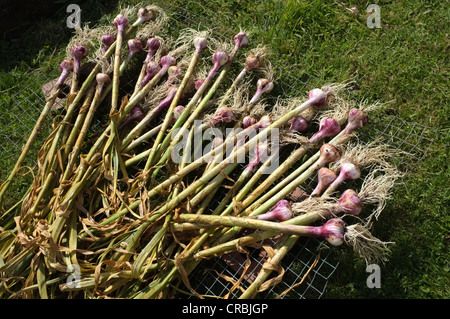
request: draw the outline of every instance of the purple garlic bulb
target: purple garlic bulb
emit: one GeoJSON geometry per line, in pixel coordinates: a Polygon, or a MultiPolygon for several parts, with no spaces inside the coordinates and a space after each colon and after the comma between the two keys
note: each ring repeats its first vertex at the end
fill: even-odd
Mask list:
{"type": "Polygon", "coordinates": [[[103,37],[102,35],[101,41],[103,45],[103,51],[106,52],[115,41],[115,40],[114,36],[110,35],[104,35],[103,37]]]}
{"type": "Polygon", "coordinates": [[[326,103],[327,99],[327,94],[322,89],[316,88],[308,92],[308,98],[311,100],[313,100],[312,105],[315,106],[322,106],[326,103]]]}
{"type": "Polygon", "coordinates": [[[71,53],[74,60],[74,66],[73,70],[74,72],[78,72],[82,60],[87,57],[88,53],[88,50],[83,46],[75,46],[71,49],[71,53]]]}
{"type": "Polygon", "coordinates": [[[126,127],[134,122],[140,121],[145,117],[145,113],[143,112],[142,108],[138,106],[134,106],[131,110],[129,116],[120,124],[119,129],[122,129],[126,127]]]}
{"type": "Polygon", "coordinates": [[[124,15],[120,14],[114,19],[113,23],[117,28],[119,33],[121,33],[123,32],[125,27],[128,26],[129,22],[127,18],[124,15]]]}
{"type": "Polygon", "coordinates": [[[268,147],[267,142],[262,142],[264,143],[258,143],[258,144],[255,148],[254,156],[252,158],[249,162],[249,163],[246,167],[243,172],[245,174],[249,174],[253,172],[257,166],[261,161],[263,157],[267,152],[268,147]]]}
{"type": "Polygon", "coordinates": [[[106,83],[107,85],[111,80],[111,78],[107,75],[109,74],[103,73],[98,73],[96,76],[96,80],[99,87],[103,87],[106,83]]]}
{"type": "Polygon", "coordinates": [[[329,190],[332,191],[336,190],[338,186],[344,182],[346,180],[354,180],[360,177],[361,173],[361,172],[358,166],[350,161],[346,160],[341,163],[340,167],[340,171],[338,176],[329,187],[329,190]]]}
{"type": "Polygon", "coordinates": [[[267,115],[263,115],[260,120],[255,124],[254,125],[255,127],[253,128],[258,129],[264,129],[268,127],[271,123],[271,120],[269,116],[267,115]]]}
{"type": "Polygon", "coordinates": [[[298,132],[305,132],[308,128],[308,124],[306,120],[301,116],[297,116],[291,119],[290,130],[298,132]]]}
{"type": "Polygon", "coordinates": [[[71,72],[73,71],[74,65],[73,61],[71,60],[66,59],[62,61],[60,65],[61,70],[61,74],[59,78],[58,77],[57,85],[62,85],[65,81],[70,73],[71,72]]]}
{"type": "Polygon", "coordinates": [[[172,87],[169,87],[168,92],[166,96],[158,105],[155,109],[154,112],[157,113],[161,112],[164,109],[170,105],[175,96],[177,91],[178,91],[178,87],[174,86],[170,86],[172,87]]]}
{"type": "Polygon", "coordinates": [[[213,62],[213,66],[208,75],[207,78],[212,79],[216,74],[220,68],[228,62],[229,57],[227,53],[222,51],[217,51],[213,54],[212,58],[213,62]]]}
{"type": "Polygon", "coordinates": [[[161,44],[159,40],[155,38],[152,38],[148,39],[146,44],[148,51],[148,52],[144,61],[146,63],[150,62],[151,59],[156,53],[160,47],[161,44]]]}
{"type": "Polygon", "coordinates": [[[176,63],[176,59],[173,57],[168,55],[161,57],[161,65],[162,67],[160,71],[164,73],[166,73],[170,67],[176,63]]]}
{"type": "Polygon", "coordinates": [[[321,228],[321,234],[325,239],[327,242],[334,246],[338,246],[340,245],[344,242],[345,224],[343,220],[339,218],[334,218],[329,220],[319,228],[321,228]]]}
{"type": "Polygon", "coordinates": [[[294,214],[293,213],[289,201],[285,200],[280,200],[274,207],[273,209],[268,212],[259,215],[253,216],[252,217],[252,218],[260,220],[273,221],[286,221],[292,218],[294,214]]]}
{"type": "Polygon", "coordinates": [[[339,159],[340,158],[340,154],[338,150],[332,145],[328,143],[322,145],[319,152],[320,152],[320,157],[312,167],[314,169],[319,169],[325,165],[329,163],[333,162],[339,159]]]}
{"type": "Polygon", "coordinates": [[[340,125],[338,123],[335,119],[328,117],[326,117],[320,120],[319,129],[309,140],[309,142],[312,143],[319,141],[326,137],[330,137],[335,135],[339,133],[340,129],[340,125]]]}
{"type": "Polygon", "coordinates": [[[178,91],[178,87],[174,86],[170,86],[167,92],[167,94],[165,98],[150,112],[149,113],[146,117],[146,119],[145,119],[147,123],[153,120],[165,109],[170,105],[175,96],[177,91],[178,91]]]}
{"type": "Polygon", "coordinates": [[[258,68],[260,65],[260,61],[257,57],[253,55],[250,55],[246,58],[245,69],[248,71],[258,68]]]}
{"type": "Polygon", "coordinates": [[[138,11],[137,16],[138,14],[138,19],[139,23],[143,23],[147,22],[156,18],[156,14],[155,14],[154,10],[149,10],[145,8],[140,8],[138,11]]]}
{"type": "Polygon", "coordinates": [[[204,82],[204,79],[199,79],[197,80],[196,80],[194,85],[196,90],[198,90],[204,82]]]}
{"type": "Polygon", "coordinates": [[[206,38],[202,37],[196,37],[193,42],[194,46],[196,49],[196,53],[199,54],[207,47],[207,42],[206,38]]]}
{"type": "Polygon", "coordinates": [[[323,167],[319,169],[318,174],[318,183],[316,187],[311,194],[311,196],[320,196],[323,192],[337,177],[336,173],[333,171],[325,167],[323,167]]]}
{"type": "Polygon", "coordinates": [[[250,116],[245,116],[243,119],[243,125],[244,129],[249,127],[257,123],[258,122],[254,117],[250,116]]]}
{"type": "Polygon", "coordinates": [[[183,112],[185,108],[183,106],[179,105],[175,107],[173,111],[173,115],[170,120],[169,123],[171,125],[175,123],[181,115],[183,112]]]}
{"type": "Polygon", "coordinates": [[[336,209],[335,208],[334,213],[342,212],[353,215],[358,215],[360,214],[362,210],[362,206],[363,206],[356,191],[355,191],[351,189],[348,189],[343,192],[338,201],[336,209]]]}
{"type": "Polygon", "coordinates": [[[343,134],[351,134],[355,129],[363,127],[367,123],[369,119],[367,115],[362,110],[354,108],[352,108],[349,113],[348,119],[348,123],[347,124],[343,131],[343,134]]]}
{"type": "Polygon", "coordinates": [[[175,107],[173,112],[175,119],[178,119],[181,115],[185,109],[184,106],[180,105],[176,106],[178,107],[175,107]]]}
{"type": "Polygon", "coordinates": [[[142,43],[137,39],[129,39],[127,43],[129,51],[129,55],[133,56],[134,55],[139,52],[142,51],[142,43]]]}
{"type": "Polygon", "coordinates": [[[249,43],[249,40],[247,34],[244,32],[240,32],[234,36],[235,49],[237,50],[244,47],[247,47],[249,43]]]}
{"type": "Polygon", "coordinates": [[[146,70],[146,74],[143,79],[140,85],[140,88],[144,87],[161,69],[159,65],[155,62],[151,61],[147,64],[146,70]]]}
{"type": "Polygon", "coordinates": [[[212,125],[223,122],[227,123],[232,121],[233,119],[234,121],[234,117],[233,113],[230,108],[226,107],[221,107],[217,112],[214,118],[211,119],[210,122],[212,125]]]}
{"type": "Polygon", "coordinates": [[[249,103],[252,104],[256,103],[262,95],[262,94],[270,92],[273,88],[274,87],[273,82],[269,81],[268,79],[262,78],[257,81],[257,89],[255,93],[249,103]]]}

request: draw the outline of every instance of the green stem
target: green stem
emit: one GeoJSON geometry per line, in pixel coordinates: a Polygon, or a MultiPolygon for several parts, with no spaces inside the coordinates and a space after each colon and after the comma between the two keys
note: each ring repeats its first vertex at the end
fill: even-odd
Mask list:
{"type": "MultiPolygon", "coordinates": [[[[247,212],[263,203],[277,193],[285,194],[287,190],[286,186],[296,177],[305,172],[307,169],[312,167],[314,163],[318,160],[320,153],[318,152],[312,156],[292,173],[290,174],[284,179],[277,184],[261,197],[260,196],[273,184],[291,167],[300,160],[302,156],[306,153],[307,149],[303,147],[300,147],[285,161],[249,195],[245,199],[240,205],[241,209],[248,208],[253,202],[254,204],[242,214],[245,216],[247,212]],[[278,185],[283,185],[282,187],[278,185]]],[[[300,180],[302,182],[311,176],[314,170],[314,169],[311,170],[300,180]]]]}
{"type": "MultiPolygon", "coordinates": [[[[162,128],[163,124],[159,124],[161,125],[156,126],[140,136],[134,140],[124,148],[123,148],[122,152],[126,153],[129,152],[139,145],[146,141],[157,134],[162,128]]],[[[126,162],[130,163],[130,161],[125,161],[125,165],[127,166],[131,165],[126,162]]]]}
{"type": "MultiPolygon", "coordinates": [[[[220,243],[210,248],[198,252],[193,256],[196,258],[205,258],[214,255],[223,253],[230,250],[235,249],[237,245],[244,246],[252,244],[276,236],[277,232],[268,230],[253,233],[242,237],[233,239],[226,242],[220,243]]],[[[330,211],[326,212],[312,212],[303,214],[295,217],[287,221],[281,222],[283,224],[287,224],[301,226],[311,225],[311,224],[320,220],[328,218],[335,215],[337,213],[330,211]]]]}
{"type": "MultiPolygon", "coordinates": [[[[22,150],[21,154],[14,167],[7,179],[1,186],[0,191],[0,204],[2,203],[3,197],[6,191],[13,179],[16,175],[20,167],[27,156],[30,149],[43,125],[44,122],[60,92],[60,88],[58,86],[51,95],[39,117],[25,145],[22,150]]],[[[68,109],[74,109],[78,104],[94,78],[101,68],[101,64],[98,62],[90,74],[72,102],[68,109]]],[[[115,49],[116,42],[115,41],[105,53],[103,58],[105,59],[109,58],[115,49]]],[[[129,36],[141,22],[136,21],[126,32],[126,36],[129,36]]],[[[59,140],[60,135],[58,135],[59,140]]],[[[56,151],[56,146],[54,148],[56,151]]]]}
{"type": "Polygon", "coordinates": [[[90,105],[94,95],[95,87],[93,86],[92,85],[81,107],[73,127],[66,142],[64,149],[64,158],[68,158],[67,157],[71,151],[74,144],[80,131],[88,112],[88,106],[90,105]]]}
{"type": "Polygon", "coordinates": [[[280,233],[287,234],[295,234],[301,236],[310,236],[312,235],[310,226],[304,226],[267,221],[248,218],[244,217],[226,216],[210,215],[190,214],[181,214],[177,217],[177,221],[197,224],[204,227],[220,226],[224,226],[245,228],[256,229],[274,232],[276,234],[280,233]]]}
{"type": "MultiPolygon", "coordinates": [[[[177,196],[173,198],[153,213],[156,218],[175,208],[179,203],[218,174],[229,165],[233,163],[233,159],[238,158],[248,152],[250,145],[256,145],[256,141],[260,140],[268,137],[273,129],[276,129],[287,123],[292,117],[303,111],[315,103],[316,98],[308,100],[284,115],[270,125],[248,141],[246,144],[233,150],[232,154],[196,181],[190,185],[177,196]]],[[[216,155],[220,148],[223,151],[224,144],[216,148],[198,160],[188,165],[148,192],[148,198],[151,198],[159,194],[162,190],[179,181],[187,174],[196,168],[202,165],[204,160],[208,161],[212,155],[210,154],[216,155]]],[[[107,220],[113,220],[126,213],[129,209],[123,208],[107,220]]],[[[133,204],[135,208],[139,206],[140,200],[136,200],[133,204]]]]}
{"type": "MultiPolygon", "coordinates": [[[[264,213],[268,211],[280,201],[293,191],[297,187],[303,183],[309,178],[313,175],[313,174],[318,168],[317,164],[312,164],[307,161],[302,165],[304,172],[290,183],[274,195],[268,199],[264,198],[264,201],[258,201],[259,206],[256,206],[256,203],[254,204],[255,210],[252,210],[249,208],[239,215],[244,216],[255,216],[264,213]],[[305,171],[305,166],[307,168],[305,171]]],[[[223,243],[229,240],[242,229],[238,227],[233,227],[216,240],[216,243],[223,243]]],[[[316,159],[316,163],[320,162],[316,159]]]]}
{"type": "Polygon", "coordinates": [[[110,117],[117,112],[118,101],[119,97],[119,93],[120,71],[120,65],[122,48],[123,38],[123,33],[119,30],[117,34],[116,41],[113,70],[112,89],[111,102],[110,117]]]}
{"type": "Polygon", "coordinates": [[[101,97],[103,86],[99,86],[96,91],[93,100],[87,113],[84,119],[83,125],[78,132],[75,143],[70,155],[68,164],[65,171],[63,176],[62,181],[68,180],[70,174],[81,151],[81,148],[87,135],[88,131],[98,107],[101,102],[100,96],[101,97]]]}
{"type": "Polygon", "coordinates": [[[164,239],[172,216],[168,215],[165,220],[164,224],[156,233],[138,255],[134,261],[132,268],[132,273],[134,278],[138,278],[140,276],[144,274],[143,269],[144,263],[148,260],[149,256],[153,254],[156,255],[157,251],[160,247],[164,239]]]}
{"type": "Polygon", "coordinates": [[[60,92],[60,87],[58,86],[52,90],[52,93],[46,103],[26,143],[22,149],[21,153],[13,168],[8,177],[0,187],[0,207],[2,204],[3,198],[8,188],[22,165],[39,133],[42,128],[44,123],[47,118],[56,99],[60,92]]]}
{"type": "MultiPolygon", "coordinates": [[[[206,95],[202,97],[202,99],[191,113],[191,109],[196,105],[198,100],[209,85],[209,83],[213,79],[207,78],[185,108],[185,109],[173,126],[172,130],[168,134],[159,147],[157,155],[163,154],[159,161],[155,164],[158,168],[152,173],[152,181],[154,181],[161,167],[168,159],[174,146],[180,141],[185,131],[189,129],[192,124],[198,117],[217,89],[225,77],[229,64],[221,71],[219,76],[211,87],[206,95]],[[180,128],[177,134],[172,137],[172,132],[179,128],[180,128]]],[[[150,167],[154,164],[150,159],[154,159],[149,157],[146,164],[144,171],[145,172],[149,171],[150,167]]]]}
{"type": "MultiPolygon", "coordinates": [[[[180,84],[174,97],[171,103],[164,119],[161,129],[158,134],[152,147],[148,152],[148,156],[146,166],[148,171],[155,158],[155,154],[158,149],[171,120],[173,115],[173,111],[177,105],[183,93],[186,86],[190,80],[194,72],[195,67],[200,57],[200,52],[196,50],[193,55],[191,59],[190,63],[181,83],[180,84]]],[[[189,103],[196,103],[200,97],[200,95],[195,94],[189,103]]],[[[172,129],[180,126],[181,119],[179,123],[177,120],[172,129]]]]}
{"type": "MultiPolygon", "coordinates": [[[[248,142],[241,146],[234,149],[231,154],[220,163],[187,188],[187,189],[180,194],[187,196],[214,177],[222,170],[233,163],[236,158],[241,158],[247,154],[250,147],[254,147],[259,142],[268,138],[273,130],[278,128],[287,123],[290,119],[309,107],[315,102],[317,98],[313,98],[306,101],[296,108],[290,111],[272,123],[260,132],[251,138],[248,142]]],[[[182,169],[157,186],[153,187],[148,193],[149,198],[156,196],[164,189],[182,179],[186,174],[199,167],[206,161],[206,162],[218,153],[222,149],[223,153],[226,143],[223,144],[182,169]]],[[[173,198],[171,204],[167,203],[164,207],[169,208],[177,201],[177,204],[186,197],[180,198],[173,198]]],[[[234,138],[238,139],[241,135],[237,134],[234,138]]],[[[245,133],[244,129],[241,133],[245,133]]]]}
{"type": "MultiPolygon", "coordinates": [[[[247,208],[243,213],[243,215],[247,215],[253,209],[263,203],[268,199],[277,194],[283,193],[283,191],[288,185],[292,185],[292,181],[299,176],[301,176],[307,168],[313,165],[320,157],[320,152],[318,151],[313,155],[304,163],[277,184],[261,197],[259,197],[263,192],[285,172],[287,168],[291,167],[297,159],[297,162],[306,152],[308,150],[301,147],[295,152],[295,156],[291,157],[280,166],[282,173],[277,177],[278,174],[272,177],[273,174],[267,179],[244,200],[241,207],[247,208]],[[286,167],[284,167],[286,162],[286,167]]],[[[351,136],[343,133],[340,133],[327,143],[338,146],[346,142],[351,136]]]]}

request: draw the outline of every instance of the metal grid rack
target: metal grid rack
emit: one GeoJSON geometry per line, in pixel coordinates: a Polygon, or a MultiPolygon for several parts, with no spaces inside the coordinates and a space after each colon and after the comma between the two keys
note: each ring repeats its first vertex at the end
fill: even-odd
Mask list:
{"type": "Polygon", "coordinates": [[[45,103],[44,93],[40,88],[45,84],[54,79],[53,75],[48,75],[40,73],[32,73],[26,82],[22,83],[10,100],[6,100],[3,96],[0,95],[0,109],[2,112],[0,115],[0,153],[3,158],[13,158],[17,156],[32,130],[33,126],[25,124],[30,123],[30,119],[35,120],[39,115],[41,108],[45,103]]]}
{"type": "MultiPolygon", "coordinates": [[[[285,272],[281,283],[268,289],[257,296],[259,298],[278,298],[288,287],[302,283],[281,298],[299,298],[318,299],[323,295],[327,286],[327,282],[336,270],[342,257],[342,252],[339,248],[330,247],[322,241],[312,238],[302,238],[283,260],[282,265],[285,272]]],[[[28,81],[23,83],[11,100],[5,100],[0,94],[0,158],[10,161],[12,166],[33,127],[27,126],[21,119],[25,117],[37,118],[41,107],[45,102],[42,86],[55,78],[59,72],[52,74],[32,73],[28,81]]],[[[415,123],[406,122],[395,116],[383,114],[379,114],[371,117],[371,126],[360,139],[372,140],[379,137],[392,147],[406,152],[409,156],[404,157],[400,164],[413,162],[418,163],[426,154],[431,144],[437,138],[437,133],[434,129],[415,123]]],[[[242,254],[230,254],[226,257],[203,261],[191,276],[191,286],[200,294],[208,296],[221,297],[227,295],[234,282],[240,279],[244,265],[245,260],[242,254]]],[[[283,81],[277,83],[282,96],[289,97],[302,94],[309,89],[320,84],[317,78],[294,68],[290,74],[284,75],[283,81]]],[[[192,13],[183,8],[177,7],[165,8],[171,19],[170,27],[175,31],[187,27],[199,29],[207,25],[214,25],[212,20],[206,17],[192,13]]],[[[252,261],[251,267],[260,268],[265,261],[261,256],[261,249],[251,249],[249,256],[252,261]]],[[[225,34],[213,34],[217,38],[230,39],[233,35],[232,31],[225,34]]],[[[233,298],[239,296],[239,290],[235,289],[228,297],[233,298]]],[[[250,283],[247,276],[241,283],[242,288],[250,283]]],[[[180,299],[187,296],[180,294],[180,299]]]]}

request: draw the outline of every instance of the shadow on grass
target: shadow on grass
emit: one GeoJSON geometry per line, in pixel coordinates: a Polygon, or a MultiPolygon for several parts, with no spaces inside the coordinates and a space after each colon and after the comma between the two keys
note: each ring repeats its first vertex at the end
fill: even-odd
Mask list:
{"type": "Polygon", "coordinates": [[[118,1],[114,0],[101,1],[95,0],[87,0],[77,1],[61,0],[57,1],[49,0],[45,0],[35,1],[32,6],[24,2],[28,1],[15,1],[6,1],[0,17],[4,20],[0,26],[0,70],[9,71],[19,67],[26,69],[40,67],[39,62],[59,49],[64,47],[73,35],[73,29],[67,27],[67,18],[72,12],[66,12],[66,9],[69,4],[78,4],[81,9],[81,24],[86,23],[88,20],[90,25],[95,25],[105,14],[116,10],[118,1]]]}

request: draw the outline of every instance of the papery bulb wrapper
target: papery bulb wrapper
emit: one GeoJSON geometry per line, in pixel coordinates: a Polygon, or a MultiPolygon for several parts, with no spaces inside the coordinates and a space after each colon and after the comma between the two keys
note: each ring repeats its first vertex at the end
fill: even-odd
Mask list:
{"type": "Polygon", "coordinates": [[[324,190],[337,178],[337,176],[335,172],[325,167],[323,167],[319,169],[318,174],[318,183],[316,187],[311,194],[311,196],[317,196],[321,195],[324,190]]]}
{"type": "Polygon", "coordinates": [[[259,220],[276,221],[285,221],[290,219],[293,217],[293,213],[289,201],[285,200],[280,200],[275,206],[273,209],[266,213],[254,216],[252,217],[259,220]]]}
{"type": "Polygon", "coordinates": [[[360,128],[361,128],[366,125],[369,119],[366,113],[359,109],[354,108],[349,111],[348,122],[346,126],[343,131],[343,133],[347,134],[351,134],[355,129],[360,128]]]}
{"type": "Polygon", "coordinates": [[[245,68],[247,71],[255,69],[259,67],[260,65],[260,61],[256,56],[252,55],[251,55],[246,58],[245,68]]]}
{"type": "Polygon", "coordinates": [[[235,49],[239,49],[243,47],[247,47],[249,43],[249,40],[247,34],[244,32],[240,32],[234,36],[235,49]]]}
{"type": "Polygon", "coordinates": [[[255,129],[264,129],[268,127],[271,123],[271,120],[269,116],[267,115],[263,115],[260,120],[255,124],[254,123],[255,129]]]}
{"type": "Polygon", "coordinates": [[[220,122],[226,122],[224,123],[230,122],[235,119],[233,113],[230,108],[226,107],[221,107],[217,112],[217,113],[214,118],[211,119],[211,123],[214,124],[216,124],[220,122]]]}
{"type": "Polygon", "coordinates": [[[185,109],[184,106],[179,105],[175,107],[173,113],[175,119],[178,119],[181,115],[185,109]]]}
{"type": "Polygon", "coordinates": [[[340,167],[340,174],[343,174],[346,179],[351,179],[353,180],[359,178],[361,174],[361,172],[358,166],[355,164],[349,161],[346,161],[342,163],[340,167]]]}
{"type": "Polygon", "coordinates": [[[321,106],[325,104],[327,100],[327,95],[322,89],[316,88],[310,91],[309,90],[308,97],[310,99],[315,99],[315,101],[311,104],[314,106],[321,106]]]}
{"type": "Polygon", "coordinates": [[[102,86],[110,82],[111,80],[111,79],[108,74],[104,73],[98,73],[96,76],[96,80],[98,84],[102,86]]]}
{"type": "Polygon", "coordinates": [[[120,14],[114,19],[113,24],[117,27],[118,31],[119,32],[123,32],[125,27],[128,26],[129,21],[128,20],[124,15],[120,14]]]}
{"type": "Polygon", "coordinates": [[[149,10],[145,8],[140,8],[138,11],[138,18],[142,23],[147,22],[156,18],[156,14],[154,10],[149,10]]]}
{"type": "Polygon", "coordinates": [[[215,75],[219,69],[221,67],[227,63],[229,57],[227,53],[222,51],[217,51],[213,54],[212,59],[214,64],[213,67],[209,73],[207,77],[210,79],[212,79],[215,75]]]}
{"type": "Polygon", "coordinates": [[[307,131],[308,127],[308,124],[306,120],[301,116],[297,116],[291,119],[290,130],[298,132],[303,132],[307,131]]]}
{"type": "Polygon", "coordinates": [[[345,224],[343,220],[338,218],[334,218],[329,220],[321,227],[323,237],[327,240],[327,242],[334,246],[338,246],[342,244],[344,242],[345,224]]]}
{"type": "Polygon", "coordinates": [[[115,41],[115,40],[114,36],[110,35],[104,35],[101,40],[103,45],[103,51],[106,52],[109,48],[115,41]]]}
{"type": "Polygon", "coordinates": [[[129,52],[132,56],[133,55],[141,51],[142,49],[142,43],[137,39],[131,39],[126,43],[128,44],[129,52]]]}
{"type": "Polygon", "coordinates": [[[343,192],[338,201],[337,208],[334,212],[343,212],[349,214],[355,215],[359,215],[361,213],[363,205],[359,197],[357,192],[351,189],[348,189],[343,192]]]}
{"type": "Polygon", "coordinates": [[[320,156],[313,167],[315,169],[319,169],[324,166],[324,165],[335,161],[339,159],[340,158],[340,154],[336,147],[328,143],[322,145],[319,152],[320,152],[320,156]]]}
{"type": "Polygon", "coordinates": [[[243,119],[243,125],[244,129],[253,125],[258,122],[254,117],[250,116],[245,116],[243,119]]]}
{"type": "Polygon", "coordinates": [[[269,93],[273,88],[274,87],[273,82],[269,81],[268,79],[262,78],[257,81],[257,89],[251,100],[248,102],[251,104],[253,104],[257,102],[262,95],[262,94],[267,93],[269,93]]]}
{"type": "Polygon", "coordinates": [[[200,37],[196,37],[193,42],[196,49],[197,54],[198,54],[202,51],[207,47],[207,42],[206,38],[200,37]]]}
{"type": "Polygon", "coordinates": [[[338,123],[335,119],[328,117],[324,117],[326,118],[321,119],[318,132],[312,136],[309,140],[310,144],[321,140],[326,137],[329,137],[334,136],[339,133],[340,129],[340,125],[338,123]]]}

